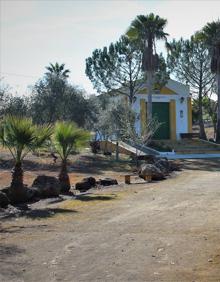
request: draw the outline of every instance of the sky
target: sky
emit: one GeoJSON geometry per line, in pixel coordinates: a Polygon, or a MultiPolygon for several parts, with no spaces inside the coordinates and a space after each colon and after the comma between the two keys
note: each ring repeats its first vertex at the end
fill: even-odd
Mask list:
{"type": "MultiPolygon", "coordinates": [[[[151,0],[146,0],[140,1],[132,0],[128,1],[106,0],[91,1],[81,0],[0,0],[0,77],[3,81],[11,86],[11,91],[16,95],[28,95],[31,86],[40,78],[44,75],[46,66],[50,63],[65,63],[66,68],[70,69],[71,73],[69,82],[84,88],[88,95],[96,92],[93,88],[91,83],[85,74],[85,59],[91,55],[94,49],[107,46],[112,42],[117,41],[121,35],[125,33],[131,22],[138,14],[148,14],[152,12],[167,19],[168,23],[165,31],[170,35],[168,40],[174,38],[179,39],[180,37],[187,38],[200,29],[208,22],[216,20],[220,17],[220,0],[151,0]]],[[[161,42],[159,42],[158,51],[165,51],[161,42]]]]}

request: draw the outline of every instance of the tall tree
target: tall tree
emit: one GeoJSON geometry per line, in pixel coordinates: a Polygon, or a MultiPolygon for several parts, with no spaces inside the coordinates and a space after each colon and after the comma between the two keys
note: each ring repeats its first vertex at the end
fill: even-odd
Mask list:
{"type": "Polygon", "coordinates": [[[88,99],[86,99],[84,91],[76,86],[72,85],[67,82],[64,83],[60,78],[55,79],[52,81],[44,78],[35,84],[32,94],[30,98],[30,114],[33,118],[36,123],[55,122],[58,120],[68,120],[76,122],[78,126],[84,127],[87,123],[87,121],[92,119],[94,110],[93,106],[88,99]],[[55,87],[57,91],[53,91],[55,87]]]}
{"type": "Polygon", "coordinates": [[[69,76],[70,71],[67,69],[65,69],[65,64],[58,65],[58,63],[52,64],[48,65],[50,66],[45,67],[47,71],[44,76],[44,78],[38,81],[33,88],[33,92],[32,99],[33,106],[36,105],[35,110],[40,109],[40,116],[37,117],[44,122],[50,122],[48,123],[54,122],[59,118],[58,114],[60,110],[62,103],[67,84],[67,79],[69,76]],[[45,106],[46,103],[46,108],[45,106]]]}
{"type": "Polygon", "coordinates": [[[155,72],[158,68],[158,64],[159,60],[156,51],[156,40],[166,39],[167,33],[164,32],[164,29],[167,23],[167,20],[159,17],[159,16],[152,13],[148,15],[138,15],[132,22],[126,34],[130,38],[134,40],[138,40],[142,48],[143,55],[142,64],[142,70],[145,72],[147,81],[148,100],[147,109],[148,115],[148,119],[151,120],[152,118],[152,93],[154,82],[155,72]]]}
{"type": "Polygon", "coordinates": [[[86,74],[89,78],[93,84],[95,89],[100,93],[107,91],[116,94],[122,94],[128,97],[130,104],[134,101],[135,92],[136,93],[140,87],[140,80],[142,79],[141,64],[141,57],[142,55],[138,47],[135,42],[131,42],[129,39],[123,36],[115,44],[111,43],[109,47],[105,47],[102,49],[95,49],[92,54],[92,56],[86,59],[86,74]]]}
{"type": "Polygon", "coordinates": [[[65,69],[65,64],[60,64],[56,62],[55,64],[50,63],[50,65],[45,68],[49,71],[45,74],[48,76],[54,76],[58,77],[62,79],[67,79],[69,76],[70,71],[69,69],[65,69]]]}
{"type": "Polygon", "coordinates": [[[55,122],[59,118],[59,114],[61,111],[63,101],[63,97],[66,89],[67,82],[60,77],[52,76],[45,76],[44,78],[39,80],[34,86],[32,91],[31,100],[31,111],[35,122],[40,123],[48,122],[51,123],[55,122]]]}
{"type": "Polygon", "coordinates": [[[218,20],[206,24],[203,28],[201,32],[201,36],[209,48],[211,56],[211,70],[216,76],[217,91],[218,101],[217,125],[216,140],[216,142],[220,143],[220,20],[218,20]]]}
{"type": "Polygon", "coordinates": [[[200,139],[206,139],[206,135],[204,126],[203,115],[203,97],[207,96],[213,86],[214,76],[211,72],[210,67],[210,58],[208,50],[204,43],[196,35],[187,40],[183,40],[182,38],[178,41],[174,40],[167,44],[168,50],[167,64],[170,69],[178,80],[187,84],[190,86],[193,97],[197,100],[198,98],[198,116],[200,131],[200,139]]]}

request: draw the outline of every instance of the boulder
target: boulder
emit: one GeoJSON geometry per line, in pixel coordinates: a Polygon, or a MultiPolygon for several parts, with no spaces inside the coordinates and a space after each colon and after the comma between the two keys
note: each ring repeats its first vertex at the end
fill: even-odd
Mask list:
{"type": "Polygon", "coordinates": [[[83,182],[79,182],[75,184],[75,189],[80,191],[81,192],[85,192],[90,189],[92,188],[89,182],[85,182],[81,181],[83,182]]]}
{"type": "Polygon", "coordinates": [[[93,187],[97,186],[96,185],[96,179],[92,177],[87,177],[89,178],[84,178],[82,181],[75,184],[75,189],[80,191],[81,192],[85,192],[93,187]]]}
{"type": "Polygon", "coordinates": [[[81,181],[83,182],[87,182],[92,186],[90,187],[95,187],[96,185],[96,179],[93,177],[87,177],[89,178],[85,178],[81,181]]]}
{"type": "Polygon", "coordinates": [[[170,171],[181,171],[181,169],[182,165],[177,161],[170,161],[169,163],[170,167],[170,171]]]}
{"type": "Polygon", "coordinates": [[[59,196],[59,195],[61,191],[61,185],[59,181],[56,177],[41,175],[40,176],[36,176],[38,177],[33,181],[31,191],[33,191],[29,193],[32,193],[36,196],[42,198],[46,198],[55,197],[59,196]]]}
{"type": "Polygon", "coordinates": [[[142,164],[140,168],[138,173],[139,177],[140,177],[144,179],[145,179],[146,176],[151,176],[152,178],[152,180],[161,180],[165,178],[165,175],[159,168],[152,164],[142,164]]]}
{"type": "Polygon", "coordinates": [[[117,185],[118,183],[116,179],[108,178],[104,178],[106,179],[100,179],[99,182],[100,185],[104,186],[117,185]]]}
{"type": "Polygon", "coordinates": [[[41,194],[40,189],[39,189],[36,187],[30,187],[32,188],[28,188],[27,191],[27,197],[28,201],[37,200],[38,200],[42,197],[41,194]]]}
{"type": "Polygon", "coordinates": [[[9,200],[6,194],[2,192],[0,192],[0,207],[3,208],[7,208],[8,204],[9,204],[9,200]]]}
{"type": "Polygon", "coordinates": [[[170,170],[170,165],[169,161],[165,158],[161,158],[157,160],[156,159],[154,165],[158,168],[165,174],[169,174],[170,170]]]}

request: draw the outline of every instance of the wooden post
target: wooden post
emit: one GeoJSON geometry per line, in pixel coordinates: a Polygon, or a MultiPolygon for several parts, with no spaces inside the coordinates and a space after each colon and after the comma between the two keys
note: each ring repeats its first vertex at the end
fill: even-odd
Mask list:
{"type": "Polygon", "coordinates": [[[125,175],[125,184],[130,184],[131,183],[130,180],[130,175],[125,175]]]}
{"type": "Polygon", "coordinates": [[[152,176],[150,175],[145,175],[144,178],[145,181],[151,182],[152,180],[152,176]]]}

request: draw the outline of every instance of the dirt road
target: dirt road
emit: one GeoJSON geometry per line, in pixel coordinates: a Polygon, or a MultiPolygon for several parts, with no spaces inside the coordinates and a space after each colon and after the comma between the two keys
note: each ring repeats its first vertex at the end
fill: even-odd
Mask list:
{"type": "Polygon", "coordinates": [[[51,210],[54,209],[54,216],[42,216],[30,218],[19,218],[13,221],[9,220],[2,223],[0,247],[0,281],[50,282],[57,281],[150,281],[220,281],[220,173],[218,169],[204,171],[195,166],[196,170],[183,171],[174,177],[158,183],[144,184],[137,184],[120,188],[120,193],[113,190],[107,190],[105,196],[100,192],[92,199],[84,199],[81,203],[70,201],[51,204],[51,210]]]}

